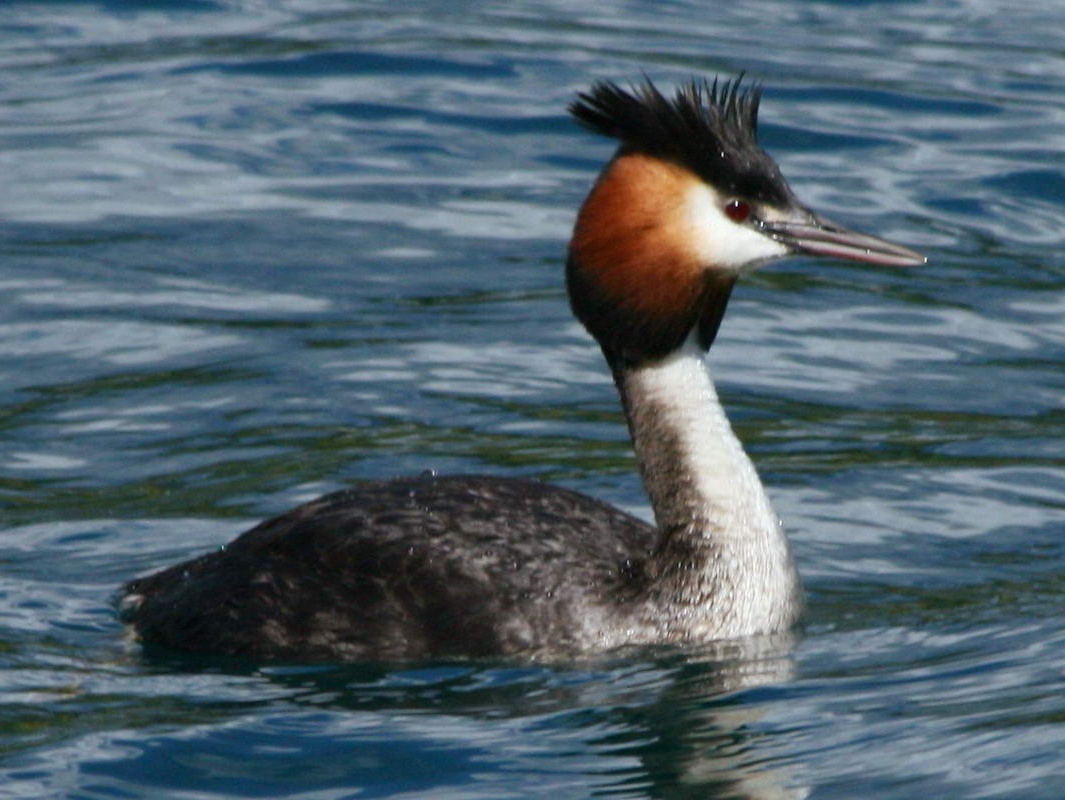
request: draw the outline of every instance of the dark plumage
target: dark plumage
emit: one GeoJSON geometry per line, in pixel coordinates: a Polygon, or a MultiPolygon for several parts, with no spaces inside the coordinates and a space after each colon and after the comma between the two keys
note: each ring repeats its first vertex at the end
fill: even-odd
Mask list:
{"type": "Polygon", "coordinates": [[[637,593],[643,580],[643,563],[656,538],[652,526],[592,498],[538,482],[494,477],[423,477],[371,482],[320,498],[251,529],[221,549],[126,585],[124,616],[147,642],[186,651],[281,660],[344,660],[399,659],[454,655],[471,656],[544,650],[580,652],[595,644],[578,640],[587,607],[637,593]]]}
{"type": "Polygon", "coordinates": [[[672,98],[667,98],[648,80],[627,90],[612,82],[598,81],[569,106],[571,114],[588,129],[598,134],[619,140],[622,152],[636,151],[674,162],[688,169],[724,193],[775,207],[786,207],[794,199],[776,163],[757,143],[757,117],[762,91],[757,85],[745,90],[741,88],[741,80],[710,83],[693,79],[679,87],[672,98]]]}

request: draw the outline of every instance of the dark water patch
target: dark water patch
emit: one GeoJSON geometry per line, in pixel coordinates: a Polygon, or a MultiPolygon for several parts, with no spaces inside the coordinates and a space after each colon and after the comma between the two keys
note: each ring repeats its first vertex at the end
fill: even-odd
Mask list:
{"type": "Polygon", "coordinates": [[[370,122],[392,124],[399,120],[417,119],[428,125],[445,130],[449,127],[482,131],[496,136],[519,135],[544,135],[555,134],[567,124],[563,115],[530,117],[521,116],[511,117],[501,117],[494,115],[468,115],[448,113],[426,108],[403,108],[387,105],[350,102],[319,104],[307,110],[309,114],[335,114],[363,124],[370,122]]]}
{"type": "Polygon", "coordinates": [[[380,74],[451,76],[500,80],[511,78],[514,74],[514,68],[503,63],[484,63],[476,60],[460,61],[443,58],[429,58],[422,56],[368,51],[339,50],[323,52],[314,52],[279,60],[251,60],[215,66],[221,71],[237,73],[249,73],[293,79],[333,75],[380,74]]]}

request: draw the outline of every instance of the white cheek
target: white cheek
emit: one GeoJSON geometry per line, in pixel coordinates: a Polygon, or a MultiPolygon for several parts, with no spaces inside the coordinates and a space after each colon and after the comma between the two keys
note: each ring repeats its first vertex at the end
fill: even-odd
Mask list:
{"type": "Polygon", "coordinates": [[[697,256],[706,265],[737,272],[753,270],[765,261],[787,255],[788,251],[784,245],[743,224],[737,224],[726,216],[723,209],[727,200],[721,197],[712,189],[704,185],[696,185],[690,192],[687,205],[691,235],[697,256]]]}

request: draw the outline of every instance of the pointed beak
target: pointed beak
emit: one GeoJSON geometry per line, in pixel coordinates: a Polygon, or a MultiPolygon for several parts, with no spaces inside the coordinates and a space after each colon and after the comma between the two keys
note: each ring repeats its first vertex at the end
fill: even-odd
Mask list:
{"type": "Polygon", "coordinates": [[[910,249],[871,235],[862,234],[811,214],[803,220],[767,220],[760,223],[763,232],[788,247],[793,253],[824,256],[886,266],[917,266],[927,262],[927,258],[910,249]]]}

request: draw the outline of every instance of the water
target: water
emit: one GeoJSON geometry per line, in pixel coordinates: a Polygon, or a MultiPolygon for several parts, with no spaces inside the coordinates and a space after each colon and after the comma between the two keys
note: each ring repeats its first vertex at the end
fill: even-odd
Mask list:
{"type": "Polygon", "coordinates": [[[607,13],[594,3],[117,2],[5,3],[0,19],[0,370],[0,797],[569,797],[1058,798],[1065,767],[1065,330],[1063,16],[1056,3],[948,2],[626,4],[607,13]],[[928,267],[901,271],[808,260],[779,264],[740,285],[711,359],[723,396],[791,534],[810,603],[804,635],[785,653],[639,651],[568,666],[503,662],[302,668],[144,659],[115,620],[109,599],[123,579],[215,547],[262,517],[357,479],[433,469],[540,476],[648,514],[611,387],[595,348],[567,312],[559,278],[572,214],[611,147],[572,126],[562,108],[594,78],[678,80],[692,73],[733,75],[744,69],[767,86],[760,132],[800,196],[823,213],[923,250],[928,267]]]}

